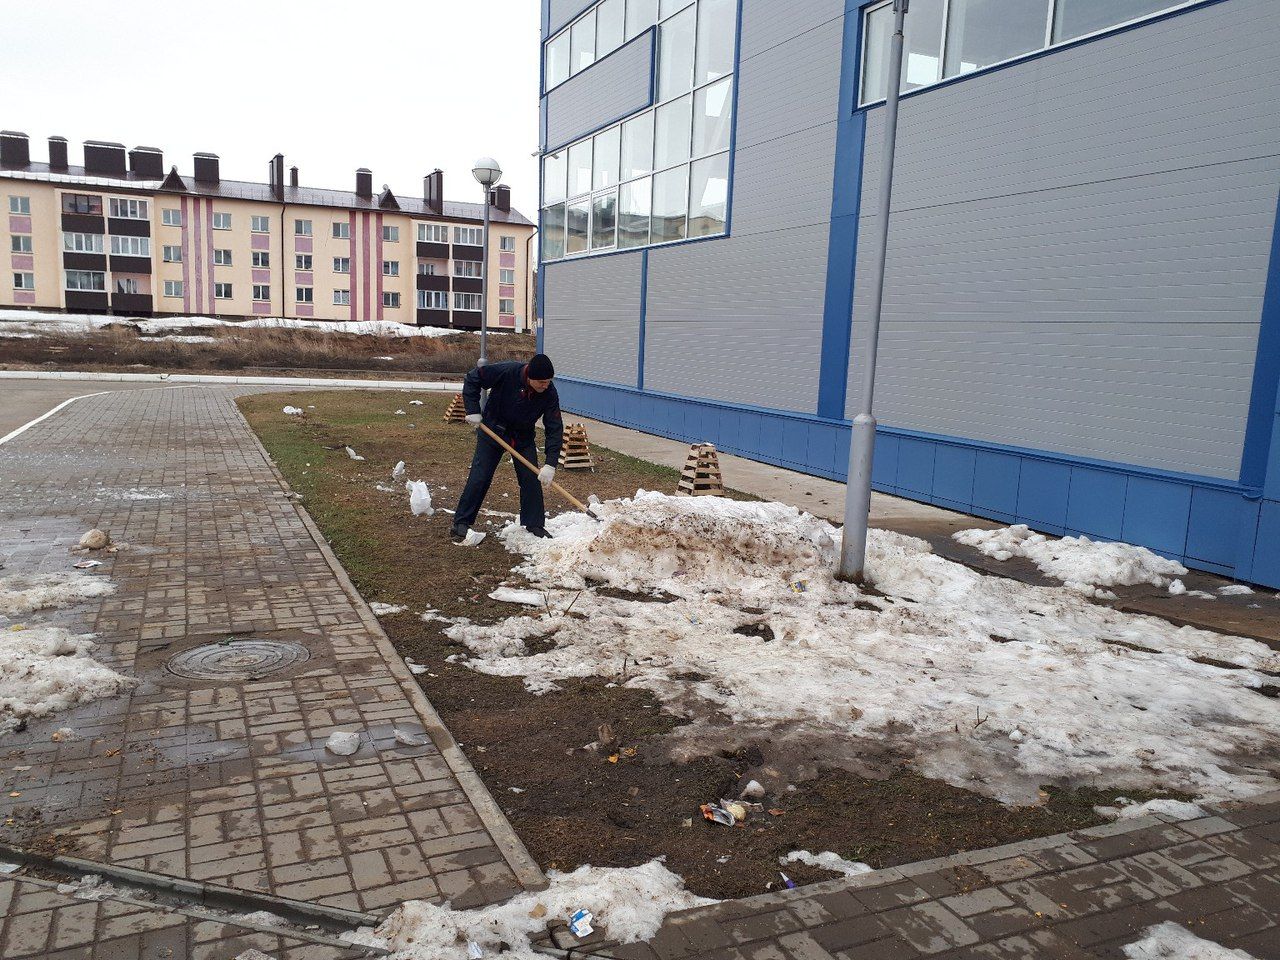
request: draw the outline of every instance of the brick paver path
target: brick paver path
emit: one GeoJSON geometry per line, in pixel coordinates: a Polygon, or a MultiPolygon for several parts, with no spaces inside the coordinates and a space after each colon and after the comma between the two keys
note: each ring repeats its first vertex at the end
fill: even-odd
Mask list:
{"type": "Polygon", "coordinates": [[[671,915],[651,943],[615,947],[602,940],[590,949],[625,960],[1059,960],[1123,960],[1123,947],[1141,938],[1146,928],[1165,921],[1177,922],[1204,939],[1244,951],[1260,960],[1280,960],[1280,796],[1277,792],[1258,802],[1222,809],[1207,818],[1180,822],[1151,817],[969,853],[671,915]]]}
{"type": "Polygon", "coordinates": [[[370,614],[295,502],[233,404],[236,388],[192,387],[116,393],[80,400],[0,449],[0,558],[6,575],[70,570],[76,557],[69,552],[87,528],[100,527],[125,546],[87,576],[107,576],[119,586],[114,596],[47,615],[48,620],[100,635],[96,658],[142,681],[132,693],[40,720],[0,740],[0,841],[217,885],[368,912],[382,912],[404,899],[451,900],[465,906],[499,900],[542,877],[370,614]],[[244,635],[299,644],[310,657],[281,672],[239,682],[186,681],[165,669],[168,659],[187,649],[244,635]],[[361,734],[359,752],[342,758],[325,749],[325,740],[338,729],[361,734]],[[66,725],[80,738],[55,742],[51,734],[66,725]],[[418,737],[420,746],[397,742],[396,730],[418,737]]]}

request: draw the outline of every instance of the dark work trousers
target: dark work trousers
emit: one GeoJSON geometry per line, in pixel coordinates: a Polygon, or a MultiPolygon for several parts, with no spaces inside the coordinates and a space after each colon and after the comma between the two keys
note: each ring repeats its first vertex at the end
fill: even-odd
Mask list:
{"type": "MultiPolygon", "coordinates": [[[[506,451],[488,436],[478,431],[475,451],[466,484],[461,495],[453,521],[455,525],[470,527],[474,524],[498,466],[506,451]]],[[[543,489],[537,474],[515,461],[515,471],[520,490],[520,524],[527,528],[540,528],[546,525],[543,489]]],[[[509,434],[503,438],[532,463],[537,463],[537,451],[533,431],[527,434],[509,434]]]]}

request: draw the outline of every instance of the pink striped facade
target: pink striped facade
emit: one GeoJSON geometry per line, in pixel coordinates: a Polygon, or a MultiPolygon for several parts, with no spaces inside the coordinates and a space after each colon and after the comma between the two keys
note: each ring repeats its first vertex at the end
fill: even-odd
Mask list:
{"type": "Polygon", "coordinates": [[[9,215],[9,233],[28,234],[32,233],[32,217],[24,215],[9,215]]]}
{"type": "Polygon", "coordinates": [[[15,254],[11,255],[12,268],[15,270],[30,270],[34,269],[34,256],[31,254],[15,254]]]}

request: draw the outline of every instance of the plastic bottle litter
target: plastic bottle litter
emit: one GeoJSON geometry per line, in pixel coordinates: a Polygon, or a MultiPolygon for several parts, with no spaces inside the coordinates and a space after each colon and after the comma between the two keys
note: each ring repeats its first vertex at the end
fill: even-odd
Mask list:
{"type": "Polygon", "coordinates": [[[399,480],[403,475],[405,471],[405,461],[398,461],[393,468],[391,475],[392,479],[399,480]]]}
{"type": "Polygon", "coordinates": [[[358,751],[360,744],[360,737],[358,733],[345,731],[334,731],[326,742],[326,748],[331,752],[340,756],[350,756],[358,751]]]}
{"type": "Polygon", "coordinates": [[[580,939],[589,936],[594,931],[591,923],[593,916],[590,911],[583,909],[579,909],[570,917],[569,928],[571,933],[580,939]]]}
{"type": "Polygon", "coordinates": [[[421,515],[432,516],[434,512],[429,489],[425,481],[407,481],[406,488],[410,494],[410,505],[413,515],[417,516],[421,515]]]}
{"type": "Polygon", "coordinates": [[[781,871],[778,871],[786,888],[789,889],[795,889],[797,885],[794,881],[789,878],[788,875],[781,871]]]}

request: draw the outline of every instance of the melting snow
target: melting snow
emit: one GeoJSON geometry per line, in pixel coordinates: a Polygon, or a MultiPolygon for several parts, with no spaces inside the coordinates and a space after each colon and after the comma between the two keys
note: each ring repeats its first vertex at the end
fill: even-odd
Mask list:
{"type": "Polygon", "coordinates": [[[298,407],[290,405],[287,405],[282,408],[282,412],[287,415],[303,415],[304,411],[298,407]]]}
{"type": "Polygon", "coordinates": [[[1047,576],[1062,582],[1067,588],[1091,595],[1100,587],[1146,583],[1160,587],[1168,585],[1170,577],[1187,574],[1186,568],[1174,561],[1165,559],[1145,548],[1124,543],[1096,542],[1084,536],[1056,539],[1031,531],[1027,525],[1021,524],[994,530],[969,529],[952,534],[956,541],[976,548],[985,555],[1004,561],[1016,556],[1029,558],[1047,576]]]}
{"type": "Polygon", "coordinates": [[[814,854],[805,850],[799,850],[790,853],[784,857],[779,858],[779,862],[783,864],[798,862],[821,869],[842,873],[846,876],[854,876],[864,873],[871,872],[872,868],[865,863],[849,861],[830,851],[814,854]]]}
{"type": "Polygon", "coordinates": [[[130,688],[135,682],[91,658],[90,653],[95,647],[91,634],[76,635],[57,627],[38,625],[19,629],[15,627],[0,631],[0,715],[22,717],[42,717],[77,705],[116,695],[130,688]]]}
{"type": "Polygon", "coordinates": [[[379,617],[393,615],[402,612],[407,609],[405,605],[397,605],[380,602],[372,602],[369,607],[375,615],[379,617]]]}
{"type": "Polygon", "coordinates": [[[349,458],[354,461],[365,461],[365,457],[356,453],[352,447],[346,446],[344,449],[349,458]]]}
{"type": "Polygon", "coordinates": [[[1094,806],[1095,812],[1110,819],[1124,820],[1159,814],[1182,820],[1200,819],[1209,815],[1199,805],[1190,802],[1167,799],[1156,799],[1141,803],[1134,803],[1124,798],[1117,798],[1118,806],[1094,806]]]}
{"type": "Polygon", "coordinates": [[[349,756],[357,752],[360,746],[360,737],[358,733],[346,731],[334,731],[326,741],[326,748],[331,752],[340,756],[349,756]]]}
{"type": "Polygon", "coordinates": [[[1252,955],[1237,949],[1230,949],[1198,937],[1183,927],[1171,922],[1165,922],[1147,929],[1143,938],[1125,946],[1122,951],[1129,960],[1254,960],[1252,955]]]}
{"type": "Polygon", "coordinates": [[[104,578],[66,573],[51,573],[27,577],[13,576],[0,578],[0,615],[13,617],[39,610],[65,606],[111,594],[115,589],[114,584],[104,578]]]}
{"type": "Polygon", "coordinates": [[[555,539],[537,539],[513,523],[501,533],[507,547],[527,558],[517,569],[538,587],[582,590],[573,618],[528,612],[491,625],[456,622],[445,633],[470,648],[468,667],[491,674],[521,676],[534,692],[554,691],[558,680],[592,675],[653,691],[672,712],[694,719],[678,731],[677,752],[689,756],[717,749],[730,723],[736,736],[804,736],[823,745],[830,758],[905,756],[924,774],[1010,802],[1035,802],[1042,783],[1179,790],[1216,800],[1273,789],[1280,765],[1280,712],[1254,689],[1272,681],[1261,671],[1280,671],[1280,654],[1253,640],[1214,634],[1093,604],[1070,589],[1032,586],[980,573],[935,555],[924,541],[880,529],[871,533],[867,573],[883,597],[834,580],[839,531],[787,505],[638,493],[634,499],[607,501],[597,509],[604,523],[570,512],[548,522],[555,539]],[[603,596],[588,587],[588,580],[632,591],[662,591],[676,598],[669,604],[603,596]],[[531,656],[523,641],[548,634],[554,626],[554,648],[531,656]],[[774,640],[733,631],[769,625],[774,640]],[[1231,671],[1195,661],[1196,656],[1232,664],[1231,671]]]}
{"type": "Polygon", "coordinates": [[[1218,594],[1225,596],[1248,595],[1254,592],[1249,586],[1242,584],[1231,584],[1218,588],[1218,594]]]}

